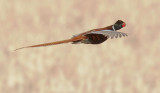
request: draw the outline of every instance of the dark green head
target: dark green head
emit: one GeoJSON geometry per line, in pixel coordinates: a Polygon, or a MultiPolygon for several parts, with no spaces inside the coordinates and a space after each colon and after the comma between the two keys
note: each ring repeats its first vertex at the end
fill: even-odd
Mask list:
{"type": "Polygon", "coordinates": [[[113,25],[115,30],[118,30],[126,26],[126,23],[120,20],[119,20],[113,25]]]}

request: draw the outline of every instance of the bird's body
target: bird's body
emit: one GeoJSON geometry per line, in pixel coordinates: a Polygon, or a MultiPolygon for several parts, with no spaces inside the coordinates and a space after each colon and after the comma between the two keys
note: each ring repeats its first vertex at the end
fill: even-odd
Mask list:
{"type": "Polygon", "coordinates": [[[25,48],[36,47],[47,46],[51,45],[55,45],[59,44],[72,42],[72,44],[77,44],[81,43],[88,44],[99,44],[103,42],[109,38],[111,38],[111,39],[115,37],[116,38],[124,36],[126,36],[128,35],[122,32],[117,32],[117,30],[118,30],[126,26],[126,25],[123,21],[119,20],[113,25],[102,28],[95,29],[82,33],[75,35],[70,39],[60,41],[47,43],[35,45],[24,47],[16,49],[17,50],[25,48]]]}
{"type": "Polygon", "coordinates": [[[73,41],[73,44],[77,43],[92,44],[99,44],[103,42],[108,39],[108,36],[98,33],[98,32],[106,30],[107,31],[112,31],[112,26],[109,26],[107,27],[96,29],[91,30],[77,35],[74,35],[72,39],[76,39],[74,40],[79,39],[81,40],[73,41]]]}

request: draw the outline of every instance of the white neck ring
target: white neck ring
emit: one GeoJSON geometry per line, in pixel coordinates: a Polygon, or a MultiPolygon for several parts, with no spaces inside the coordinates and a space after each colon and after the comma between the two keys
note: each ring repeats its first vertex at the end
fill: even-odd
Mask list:
{"type": "Polygon", "coordinates": [[[116,31],[114,27],[114,26],[113,24],[112,28],[115,32],[116,31]]]}

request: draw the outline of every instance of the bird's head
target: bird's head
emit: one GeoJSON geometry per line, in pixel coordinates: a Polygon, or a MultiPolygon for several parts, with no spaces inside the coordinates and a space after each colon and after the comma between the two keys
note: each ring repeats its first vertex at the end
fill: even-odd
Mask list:
{"type": "Polygon", "coordinates": [[[126,23],[120,20],[119,20],[113,25],[115,30],[118,30],[126,26],[126,23]]]}

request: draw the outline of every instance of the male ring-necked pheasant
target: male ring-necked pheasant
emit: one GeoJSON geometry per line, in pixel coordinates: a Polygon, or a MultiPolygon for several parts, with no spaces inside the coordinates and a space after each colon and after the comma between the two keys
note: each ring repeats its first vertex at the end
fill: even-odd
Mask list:
{"type": "Polygon", "coordinates": [[[25,48],[36,47],[46,46],[59,44],[72,42],[72,44],[84,43],[85,44],[99,44],[103,42],[109,38],[111,38],[111,39],[115,37],[116,38],[124,36],[127,36],[127,34],[122,32],[118,32],[116,31],[126,26],[126,23],[120,20],[118,20],[115,24],[102,28],[95,29],[82,33],[75,35],[70,39],[68,39],[60,41],[53,42],[41,44],[35,45],[24,47],[22,47],[15,50],[17,50],[25,48]]]}

